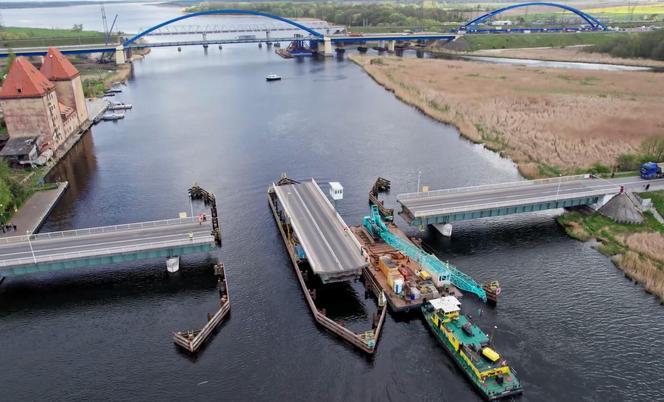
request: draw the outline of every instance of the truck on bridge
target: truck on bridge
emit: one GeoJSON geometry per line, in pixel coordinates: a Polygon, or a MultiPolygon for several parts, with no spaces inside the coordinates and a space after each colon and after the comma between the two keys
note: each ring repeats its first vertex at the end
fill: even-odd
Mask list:
{"type": "Polygon", "coordinates": [[[640,172],[640,177],[643,179],[648,180],[660,178],[664,177],[663,168],[664,163],[647,162],[642,164],[641,163],[640,172]]]}

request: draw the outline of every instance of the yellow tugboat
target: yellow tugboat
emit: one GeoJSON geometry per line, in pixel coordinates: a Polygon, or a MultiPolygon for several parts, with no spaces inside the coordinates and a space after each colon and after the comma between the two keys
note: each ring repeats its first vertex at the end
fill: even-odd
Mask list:
{"type": "Polygon", "coordinates": [[[455,296],[446,296],[428,301],[421,307],[425,320],[433,333],[451,357],[466,375],[477,390],[488,400],[493,400],[522,393],[523,389],[519,381],[504,359],[491,347],[489,337],[478,327],[470,322],[466,316],[460,314],[460,302],[455,296]]]}

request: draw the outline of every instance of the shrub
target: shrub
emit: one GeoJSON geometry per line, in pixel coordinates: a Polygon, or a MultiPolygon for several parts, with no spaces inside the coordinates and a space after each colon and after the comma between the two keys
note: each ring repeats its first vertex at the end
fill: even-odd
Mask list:
{"type": "Polygon", "coordinates": [[[591,173],[596,174],[604,174],[609,173],[611,172],[610,168],[603,164],[599,162],[597,162],[591,166],[591,173]]]}
{"type": "Polygon", "coordinates": [[[621,155],[617,159],[617,168],[622,171],[637,170],[640,165],[640,155],[626,153],[621,155]]]}
{"type": "Polygon", "coordinates": [[[664,136],[659,137],[653,137],[648,139],[643,142],[641,148],[643,159],[651,161],[660,162],[664,160],[664,136]]]}

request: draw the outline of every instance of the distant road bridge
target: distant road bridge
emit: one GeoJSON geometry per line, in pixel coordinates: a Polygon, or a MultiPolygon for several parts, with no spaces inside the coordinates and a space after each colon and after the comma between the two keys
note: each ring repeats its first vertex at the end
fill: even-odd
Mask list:
{"type": "MultiPolygon", "coordinates": [[[[115,53],[117,62],[124,62],[124,52],[131,49],[140,48],[197,46],[267,42],[268,39],[255,37],[257,38],[237,38],[169,41],[155,42],[133,42],[126,46],[116,44],[102,45],[83,45],[61,46],[59,48],[63,54],[69,55],[99,53],[115,53]],[[118,57],[121,52],[123,57],[118,57]]],[[[378,42],[386,42],[387,50],[393,51],[396,41],[424,41],[445,40],[450,41],[455,39],[460,35],[445,33],[429,33],[399,34],[390,33],[386,34],[373,34],[360,36],[338,35],[326,36],[324,42],[329,43],[329,49],[324,47],[321,52],[327,55],[332,54],[332,44],[378,42]]],[[[11,53],[20,56],[44,56],[47,52],[48,46],[7,49],[0,49],[0,58],[6,57],[11,53]]],[[[268,38],[270,42],[290,42],[296,40],[314,41],[321,42],[321,38],[312,35],[268,38]]]]}
{"type": "Polygon", "coordinates": [[[211,220],[200,222],[194,217],[184,218],[128,224],[21,236],[0,238],[0,277],[13,277],[38,272],[50,271],[155,258],[170,258],[192,253],[208,252],[216,247],[211,220]]]}
{"type": "MultiPolygon", "coordinates": [[[[443,40],[453,40],[459,35],[447,33],[436,33],[372,34],[357,36],[334,34],[330,35],[325,27],[326,32],[320,32],[321,27],[312,24],[306,25],[300,22],[274,15],[255,11],[227,9],[228,10],[212,10],[186,14],[160,23],[126,39],[120,44],[64,46],[60,48],[65,54],[106,53],[114,52],[117,63],[122,64],[126,61],[125,51],[133,48],[201,45],[260,42],[264,41],[277,42],[300,40],[315,41],[318,45],[318,52],[328,56],[333,54],[332,44],[376,42],[387,42],[387,50],[394,50],[395,41],[407,41],[418,40],[422,41],[443,40]],[[288,37],[273,38],[268,35],[263,39],[237,36],[239,37],[232,39],[207,39],[208,32],[199,32],[204,36],[202,40],[177,41],[144,43],[138,41],[143,37],[168,33],[170,35],[184,34],[183,31],[174,30],[170,31],[165,27],[183,20],[206,15],[245,15],[265,17],[277,21],[293,30],[305,31],[304,33],[288,37]]],[[[46,54],[46,47],[12,49],[13,53],[20,56],[38,56],[46,54]]],[[[10,53],[10,49],[0,49],[0,57],[6,57],[10,53]]]]}
{"type": "MultiPolygon", "coordinates": [[[[212,34],[227,34],[244,33],[261,32],[259,33],[272,32],[291,31],[298,30],[298,28],[282,23],[274,23],[272,24],[249,24],[195,25],[171,25],[162,27],[155,31],[150,32],[147,36],[195,35],[212,34]]],[[[345,32],[346,26],[341,26],[331,25],[324,21],[312,21],[305,24],[306,26],[322,33],[332,34],[345,32]]],[[[141,32],[147,30],[142,28],[141,32]]]]}
{"type": "MultiPolygon", "coordinates": [[[[572,12],[581,18],[588,26],[588,30],[598,31],[602,31],[607,29],[605,25],[597,18],[578,9],[569,5],[549,2],[526,2],[524,3],[514,4],[494,10],[473,19],[462,25],[458,30],[469,33],[478,32],[504,32],[507,30],[485,29],[479,29],[477,26],[496,16],[511,10],[533,6],[536,7],[543,7],[556,8],[572,12]]],[[[561,28],[551,30],[563,30],[561,28]]],[[[523,29],[518,30],[523,32],[523,29]]],[[[535,29],[541,31],[542,29],[535,29]]],[[[543,29],[545,31],[548,29],[543,29]]]]}
{"type": "Polygon", "coordinates": [[[558,178],[485,185],[471,187],[448,189],[398,195],[397,200],[402,206],[401,216],[412,226],[436,225],[487,217],[492,217],[593,204],[603,201],[604,197],[619,193],[622,187],[625,191],[644,191],[645,184],[650,184],[650,190],[664,189],[664,179],[646,181],[636,177],[612,179],[585,178],[584,176],[570,176],[558,178]]]}
{"type": "MultiPolygon", "coordinates": [[[[558,8],[575,13],[587,23],[589,30],[606,30],[605,26],[596,18],[573,7],[562,4],[545,2],[538,3],[534,2],[511,5],[495,10],[472,20],[461,26],[458,33],[421,33],[348,35],[342,34],[344,26],[331,26],[324,22],[311,22],[305,23],[266,13],[247,10],[228,9],[204,11],[186,14],[160,23],[144,30],[126,39],[121,44],[64,46],[60,49],[66,54],[107,53],[114,52],[116,60],[120,64],[126,61],[125,51],[135,48],[202,45],[259,42],[263,41],[278,42],[297,40],[315,41],[318,45],[318,52],[325,55],[333,55],[333,44],[340,45],[347,43],[384,42],[387,51],[393,51],[397,41],[430,41],[441,40],[452,41],[465,33],[492,32],[497,30],[478,29],[479,25],[493,17],[509,10],[531,6],[544,6],[558,8]],[[206,15],[246,15],[263,17],[277,21],[275,25],[248,24],[244,27],[219,25],[197,26],[181,26],[172,24],[187,19],[206,15]],[[202,40],[195,40],[146,43],[138,43],[139,39],[150,36],[183,35],[198,34],[203,36],[202,40]],[[255,38],[215,39],[207,39],[207,35],[266,31],[266,39],[255,38]],[[270,38],[270,31],[284,32],[285,31],[301,30],[307,34],[288,37],[270,38]]],[[[26,48],[12,49],[11,52],[21,56],[40,56],[46,53],[46,46],[26,48]]],[[[0,49],[0,58],[9,56],[10,49],[0,49]]],[[[522,28],[513,28],[515,32],[530,31],[522,28]]]]}

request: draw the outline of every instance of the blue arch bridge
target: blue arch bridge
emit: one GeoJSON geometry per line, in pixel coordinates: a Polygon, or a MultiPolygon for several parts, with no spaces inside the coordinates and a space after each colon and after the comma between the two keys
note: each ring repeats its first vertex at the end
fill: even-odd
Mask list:
{"type": "MultiPolygon", "coordinates": [[[[395,50],[397,42],[453,41],[463,34],[489,32],[489,30],[479,28],[486,21],[500,14],[514,9],[532,6],[545,6],[569,11],[577,15],[585,22],[584,30],[606,30],[605,26],[596,18],[573,7],[562,4],[545,2],[530,2],[504,7],[475,18],[461,26],[457,32],[437,33],[396,33],[351,35],[343,33],[324,34],[320,27],[312,27],[294,20],[271,14],[256,11],[233,9],[210,10],[186,14],[160,23],[130,37],[118,44],[62,46],[60,50],[66,54],[107,53],[114,53],[116,63],[124,63],[128,52],[135,48],[156,47],[176,47],[196,45],[208,46],[218,44],[276,42],[308,41],[317,53],[328,56],[333,54],[333,47],[351,43],[378,42],[379,46],[389,52],[395,50]],[[205,32],[198,30],[189,32],[183,31],[178,32],[179,35],[194,34],[203,34],[203,40],[146,42],[141,39],[152,34],[159,35],[161,29],[183,20],[207,15],[243,15],[256,16],[270,19],[304,33],[286,37],[270,37],[270,30],[266,29],[266,38],[258,38],[254,35],[241,35],[231,39],[208,39],[205,32]]],[[[42,56],[48,51],[45,47],[19,48],[11,49],[13,54],[25,56],[42,56]]],[[[10,53],[9,49],[0,49],[0,57],[5,57],[10,53]]],[[[274,31],[284,31],[283,27],[274,31]]],[[[554,28],[549,31],[563,30],[554,28]]]]}

